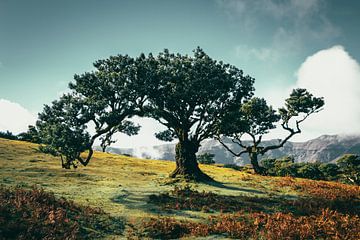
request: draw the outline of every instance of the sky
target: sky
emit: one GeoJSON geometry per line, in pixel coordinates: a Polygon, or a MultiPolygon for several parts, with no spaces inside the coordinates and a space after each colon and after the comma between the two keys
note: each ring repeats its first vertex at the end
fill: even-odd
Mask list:
{"type": "MultiPolygon", "coordinates": [[[[150,1],[92,0],[0,0],[0,131],[9,130],[15,133],[27,130],[27,124],[34,124],[38,113],[42,110],[44,104],[49,104],[67,90],[67,86],[75,74],[80,74],[93,69],[92,64],[96,60],[119,54],[128,54],[135,57],[142,53],[152,53],[156,54],[166,48],[173,52],[189,54],[199,45],[213,58],[236,66],[255,79],[256,96],[263,97],[275,107],[280,107],[293,87],[304,87],[317,96],[323,96],[325,100],[325,107],[323,111],[310,117],[303,125],[303,133],[293,140],[304,141],[325,134],[360,134],[360,128],[360,46],[360,1],[354,0],[341,1],[333,0],[194,0],[154,0],[150,1]]],[[[143,127],[138,136],[130,137],[119,135],[116,145],[123,147],[147,146],[164,143],[155,139],[153,134],[162,127],[151,119],[136,119],[143,127]]],[[[268,138],[278,138],[283,132],[276,130],[270,134],[268,138]]]]}

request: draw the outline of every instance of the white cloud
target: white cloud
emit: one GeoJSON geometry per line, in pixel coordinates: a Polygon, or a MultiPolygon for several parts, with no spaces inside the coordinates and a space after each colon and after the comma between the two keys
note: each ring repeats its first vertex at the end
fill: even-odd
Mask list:
{"type": "Polygon", "coordinates": [[[0,131],[10,131],[15,134],[26,131],[28,129],[28,125],[34,125],[36,120],[36,117],[29,111],[20,105],[20,104],[12,102],[8,100],[2,99],[0,99],[0,131]]]}
{"type": "Polygon", "coordinates": [[[360,132],[360,100],[360,64],[348,54],[342,46],[335,46],[328,49],[319,51],[306,59],[301,65],[297,72],[297,81],[295,85],[289,88],[280,88],[271,90],[264,94],[271,104],[279,108],[281,102],[288,96],[290,89],[299,87],[307,89],[316,96],[323,96],[325,103],[324,110],[309,117],[302,125],[303,132],[294,139],[298,141],[310,139],[323,134],[359,134],[360,132]]]}
{"type": "Polygon", "coordinates": [[[304,123],[304,127],[313,132],[333,134],[334,133],[344,133],[349,134],[356,133],[360,133],[360,69],[359,63],[348,54],[342,46],[333,46],[335,47],[320,51],[313,55],[307,58],[298,71],[298,76],[297,87],[302,87],[307,89],[315,95],[324,97],[325,103],[325,107],[323,111],[317,114],[317,116],[304,123]]]}

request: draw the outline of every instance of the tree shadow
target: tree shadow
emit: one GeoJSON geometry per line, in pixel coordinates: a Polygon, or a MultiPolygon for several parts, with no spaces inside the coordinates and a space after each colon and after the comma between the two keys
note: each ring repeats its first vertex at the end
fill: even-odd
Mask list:
{"type": "Polygon", "coordinates": [[[211,192],[199,192],[188,185],[182,188],[175,186],[173,190],[161,193],[155,190],[146,193],[139,191],[130,191],[123,189],[121,193],[111,198],[112,202],[122,205],[128,209],[138,210],[155,215],[172,216],[174,215],[189,218],[199,218],[195,212],[213,213],[220,212],[234,212],[238,211],[253,212],[261,212],[272,213],[276,212],[291,213],[297,216],[305,216],[313,214],[319,214],[322,210],[327,208],[341,213],[353,215],[360,214],[359,200],[339,199],[331,200],[317,197],[288,195],[267,195],[267,193],[260,191],[238,187],[228,186],[222,183],[216,182],[209,182],[208,185],[219,188],[239,191],[240,194],[230,195],[224,195],[211,192]],[[247,193],[257,193],[253,195],[247,193]]]}
{"type": "Polygon", "coordinates": [[[218,194],[211,192],[201,192],[191,189],[191,187],[186,187],[182,189],[176,187],[172,192],[149,196],[149,202],[165,210],[185,210],[209,212],[234,212],[238,211],[255,212],[275,213],[276,212],[291,213],[297,216],[304,216],[321,213],[326,208],[350,215],[359,214],[359,201],[355,200],[350,201],[343,199],[329,200],[329,199],[309,197],[297,197],[292,195],[270,196],[257,196],[241,195],[235,196],[218,194]]]}
{"type": "Polygon", "coordinates": [[[122,205],[127,209],[135,210],[139,210],[148,213],[157,214],[155,213],[160,213],[159,209],[154,205],[149,204],[148,201],[148,196],[146,195],[139,195],[130,193],[126,195],[122,194],[116,195],[114,197],[110,198],[111,201],[117,204],[122,205]]]}
{"type": "Polygon", "coordinates": [[[232,190],[237,191],[250,193],[261,194],[266,194],[265,192],[253,189],[244,188],[232,186],[224,185],[226,184],[213,180],[215,181],[211,181],[203,182],[205,184],[214,187],[228,190],[232,190]]]}

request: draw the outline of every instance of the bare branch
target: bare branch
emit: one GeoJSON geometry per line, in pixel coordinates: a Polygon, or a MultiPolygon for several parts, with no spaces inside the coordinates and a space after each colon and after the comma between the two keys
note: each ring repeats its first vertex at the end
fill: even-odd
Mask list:
{"type": "Polygon", "coordinates": [[[246,149],[248,146],[244,145],[242,142],[241,138],[243,134],[238,135],[237,133],[235,136],[235,139],[232,139],[232,142],[237,144],[241,147],[246,149]],[[236,142],[235,140],[236,138],[236,142]]]}
{"type": "Polygon", "coordinates": [[[238,157],[247,152],[249,151],[245,148],[245,150],[243,150],[238,153],[236,153],[224,143],[220,137],[219,136],[214,138],[219,141],[222,146],[226,149],[232,154],[233,154],[233,155],[238,157]]]}
{"type": "Polygon", "coordinates": [[[262,139],[262,135],[261,134],[256,142],[255,146],[259,145],[261,143],[262,139]]]}
{"type": "Polygon", "coordinates": [[[301,131],[299,127],[299,123],[296,124],[297,129],[295,132],[292,128],[288,127],[288,123],[286,122],[285,122],[281,124],[283,128],[284,129],[290,132],[288,136],[281,141],[278,145],[274,145],[265,147],[259,152],[262,154],[263,154],[268,151],[271,150],[277,149],[283,147],[286,142],[292,137],[296,134],[301,133],[301,131]]]}

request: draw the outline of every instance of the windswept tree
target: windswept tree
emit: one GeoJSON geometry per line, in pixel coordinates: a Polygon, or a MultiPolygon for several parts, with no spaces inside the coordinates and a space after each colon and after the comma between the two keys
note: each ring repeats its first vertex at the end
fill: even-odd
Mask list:
{"type": "Polygon", "coordinates": [[[61,156],[62,160],[62,166],[65,168],[75,167],[79,163],[85,166],[88,164],[93,154],[93,145],[96,139],[102,136],[105,139],[109,139],[114,133],[121,132],[131,135],[137,134],[139,127],[129,120],[132,116],[139,113],[139,108],[143,103],[145,98],[141,93],[142,85],[138,81],[135,63],[134,59],[127,56],[117,55],[104,60],[100,60],[94,63],[95,71],[91,72],[87,72],[81,75],[75,75],[74,79],[75,81],[69,84],[71,92],[62,96],[59,100],[53,102],[51,106],[45,105],[43,112],[39,114],[39,118],[37,124],[42,143],[47,144],[43,149],[52,154],[61,156]],[[95,134],[89,135],[88,128],[89,124],[93,125],[95,129],[95,134]],[[86,157],[80,154],[87,150],[86,157]],[[139,89],[139,91],[134,91],[134,89],[139,89]]]}
{"type": "Polygon", "coordinates": [[[264,169],[258,164],[258,156],[264,154],[269,151],[283,147],[286,142],[295,135],[301,133],[300,124],[307,119],[310,115],[321,111],[324,104],[323,98],[315,97],[305,89],[293,89],[290,97],[285,100],[285,107],[281,108],[277,111],[267,104],[264,99],[255,97],[240,106],[237,111],[229,112],[227,116],[221,121],[217,138],[224,147],[234,155],[239,157],[243,154],[248,154],[255,172],[261,174],[265,173],[264,169]],[[278,144],[266,146],[262,143],[263,135],[267,134],[269,130],[274,129],[279,121],[282,128],[289,133],[284,139],[280,139],[278,144]],[[232,141],[242,150],[235,152],[231,147],[226,144],[223,137],[230,137],[232,141]],[[244,138],[247,135],[250,139],[250,144],[245,143],[244,138]]]}
{"type": "Polygon", "coordinates": [[[254,79],[249,76],[243,74],[243,71],[231,65],[211,59],[202,49],[198,48],[195,51],[193,56],[173,54],[166,50],[154,58],[151,54],[147,57],[143,56],[138,59],[139,64],[144,67],[145,71],[149,77],[146,86],[147,101],[144,107],[144,111],[146,115],[155,119],[167,128],[167,130],[157,133],[156,137],[165,141],[171,141],[177,138],[176,151],[176,169],[169,175],[173,177],[179,175],[198,180],[210,180],[211,178],[200,170],[196,158],[196,154],[203,140],[212,137],[216,134],[216,127],[225,114],[234,109],[252,96],[254,79]]]}

